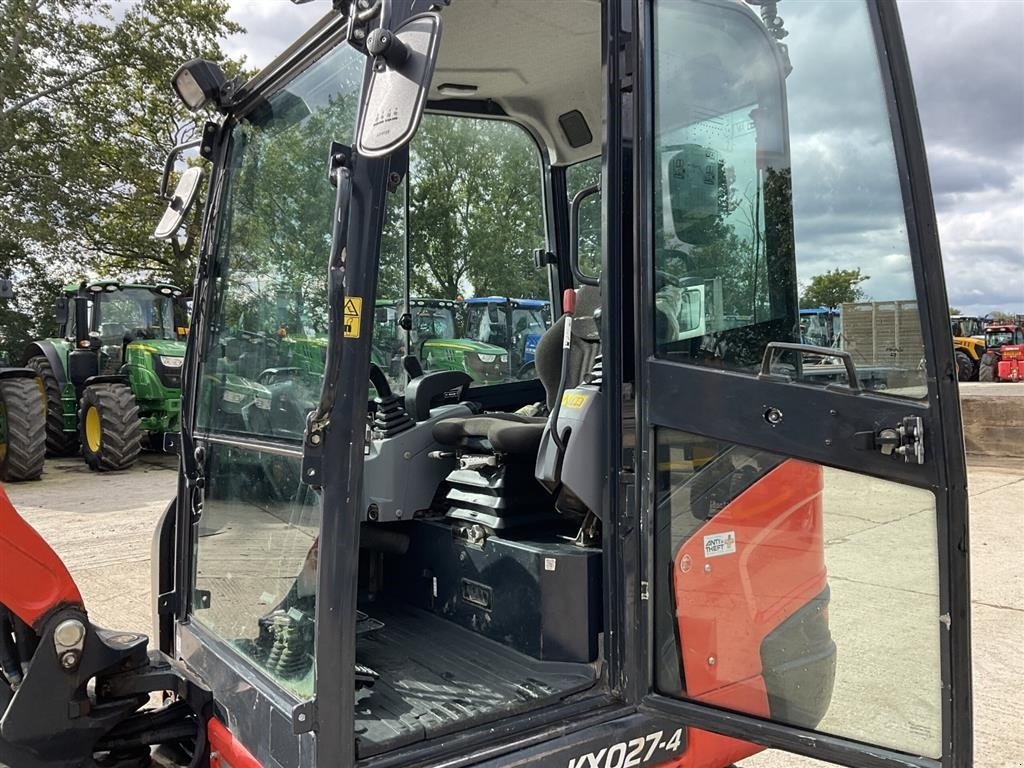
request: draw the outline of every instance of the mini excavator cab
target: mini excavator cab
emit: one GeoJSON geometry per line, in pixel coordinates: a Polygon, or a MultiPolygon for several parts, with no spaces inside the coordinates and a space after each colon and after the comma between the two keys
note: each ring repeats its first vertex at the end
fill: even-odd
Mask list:
{"type": "Polygon", "coordinates": [[[0,567],[21,562],[0,578],[0,760],[15,766],[145,765],[152,750],[169,764],[280,768],[347,766],[725,767],[770,746],[849,766],[964,768],[972,763],[965,466],[945,293],[921,137],[896,7],[888,2],[783,3],[727,0],[523,3],[495,0],[334,2],[335,9],[249,84],[228,83],[209,62],[186,63],[174,86],[190,106],[216,105],[225,117],[205,130],[202,155],[213,164],[183,383],[182,475],[154,542],[155,647],[147,657],[138,633],[111,633],[91,625],[68,573],[9,507],[1,507],[0,567]],[[533,368],[488,376],[423,363],[408,343],[400,366],[373,363],[377,301],[491,295],[545,297],[555,316],[536,343],[533,368]],[[797,286],[828,267],[886,274],[871,296],[917,307],[914,365],[886,367],[886,388],[862,390],[856,369],[861,351],[802,342],[797,286]],[[245,326],[251,307],[265,304],[314,332],[257,333],[245,326]],[[164,707],[146,708],[147,692],[164,691],[164,707]],[[823,358],[839,361],[827,378],[814,369],[823,358]]]}

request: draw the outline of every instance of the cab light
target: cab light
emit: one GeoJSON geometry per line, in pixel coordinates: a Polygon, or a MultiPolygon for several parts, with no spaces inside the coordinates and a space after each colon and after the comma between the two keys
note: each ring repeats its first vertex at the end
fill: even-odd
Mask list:
{"type": "Polygon", "coordinates": [[[246,397],[241,393],[230,391],[224,391],[222,399],[226,402],[231,403],[238,403],[242,402],[246,397]]]}
{"type": "Polygon", "coordinates": [[[160,363],[167,368],[182,368],[184,358],[175,356],[165,356],[161,355],[159,358],[160,363]]]}

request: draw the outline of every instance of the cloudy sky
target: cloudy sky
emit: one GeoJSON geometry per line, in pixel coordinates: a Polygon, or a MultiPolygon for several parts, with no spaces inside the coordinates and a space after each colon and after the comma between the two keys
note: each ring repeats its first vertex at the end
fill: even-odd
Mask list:
{"type": "MultiPolygon", "coordinates": [[[[950,303],[967,313],[981,314],[997,309],[1024,313],[1024,0],[899,0],[926,140],[939,224],[950,303]]],[[[226,42],[230,55],[245,55],[252,66],[263,66],[325,12],[330,3],[320,0],[296,7],[286,0],[231,0],[231,16],[248,31],[226,42]]],[[[897,298],[902,261],[879,242],[878,258],[863,265],[872,278],[865,286],[872,298],[897,298]]],[[[839,215],[836,211],[811,211],[818,216],[799,237],[810,254],[808,269],[815,269],[827,262],[814,257],[820,246],[842,247],[853,243],[840,237],[847,227],[826,231],[839,215]]],[[[807,130],[807,140],[815,142],[806,162],[848,152],[853,143],[829,145],[829,137],[807,130]]],[[[787,42],[796,47],[796,21],[814,12],[804,0],[781,0],[780,11],[794,35],[787,42]]],[[[854,79],[848,71],[832,83],[852,89],[854,79]]],[[[794,188],[800,170],[794,144],[794,188]]],[[[875,238],[885,240],[886,231],[879,227],[875,238]]],[[[876,177],[871,183],[889,186],[876,177]]]]}

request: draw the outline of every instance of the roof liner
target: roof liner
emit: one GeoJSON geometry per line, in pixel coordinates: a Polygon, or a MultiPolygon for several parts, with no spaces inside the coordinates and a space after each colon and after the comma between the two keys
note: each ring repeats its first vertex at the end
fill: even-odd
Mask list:
{"type": "Polygon", "coordinates": [[[525,2],[509,0],[464,0],[442,10],[443,27],[441,48],[429,95],[430,100],[444,100],[459,96],[479,101],[490,100],[499,105],[509,117],[530,129],[547,149],[551,164],[569,164],[600,155],[602,136],[601,4],[599,0],[547,0],[543,2],[525,2]],[[578,109],[585,118],[594,138],[587,144],[573,149],[558,122],[559,115],[578,109]],[[443,84],[475,85],[472,95],[438,91],[443,84]]]}

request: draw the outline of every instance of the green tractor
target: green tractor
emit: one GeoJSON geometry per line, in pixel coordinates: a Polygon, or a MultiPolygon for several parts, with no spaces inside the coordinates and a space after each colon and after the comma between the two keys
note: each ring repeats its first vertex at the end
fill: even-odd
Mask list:
{"type": "Polygon", "coordinates": [[[479,340],[459,337],[460,316],[463,309],[461,302],[448,299],[424,298],[411,298],[409,302],[408,312],[404,312],[404,302],[392,299],[379,300],[376,304],[373,343],[373,361],[393,379],[401,376],[403,358],[408,354],[418,359],[424,372],[447,370],[463,371],[471,376],[475,382],[483,384],[505,382],[508,371],[508,354],[505,348],[479,340]],[[406,340],[408,331],[408,351],[406,340]]]}
{"type": "MultiPolygon", "coordinates": [[[[0,483],[39,479],[42,473],[44,461],[44,431],[45,413],[40,381],[32,369],[11,367],[6,355],[9,339],[5,337],[5,327],[0,323],[0,483]]],[[[8,278],[0,278],[0,305],[14,299],[13,282],[8,278]]]]}
{"type": "Polygon", "coordinates": [[[26,366],[36,373],[46,393],[46,450],[52,455],[68,455],[80,448],[90,470],[105,471],[126,469],[133,464],[145,443],[158,450],[175,450],[180,426],[181,372],[185,349],[183,328],[176,321],[176,314],[183,313],[182,290],[169,284],[143,285],[106,280],[66,286],[56,305],[58,337],[32,342],[26,366]]]}

